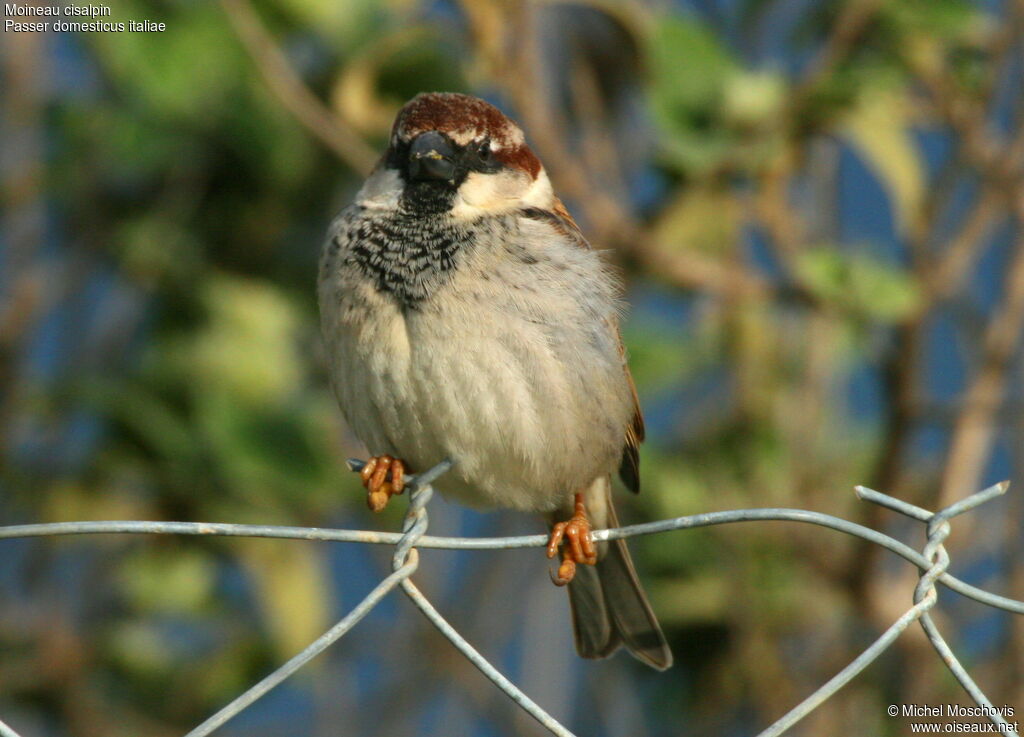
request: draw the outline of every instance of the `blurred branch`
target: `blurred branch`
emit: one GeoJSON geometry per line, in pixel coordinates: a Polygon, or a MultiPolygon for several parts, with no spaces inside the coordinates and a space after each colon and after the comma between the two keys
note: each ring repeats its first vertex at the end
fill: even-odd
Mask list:
{"type": "Polygon", "coordinates": [[[1024,236],[1017,241],[1004,283],[1005,294],[996,309],[983,337],[980,365],[964,396],[964,406],[955,424],[939,496],[940,503],[953,498],[961,490],[967,488],[981,477],[996,431],[995,414],[1002,400],[1010,367],[1024,328],[1024,236]]]}
{"type": "MultiPolygon", "coordinates": [[[[883,376],[889,401],[885,429],[879,445],[881,451],[873,477],[884,488],[901,489],[905,471],[904,450],[922,410],[918,393],[920,364],[926,337],[926,321],[935,305],[957,291],[984,250],[988,236],[1009,203],[1021,198],[1020,176],[1013,176],[1024,158],[1024,128],[1012,143],[1004,144],[989,129],[984,108],[996,88],[996,81],[1010,64],[1013,32],[1004,32],[995,40],[993,58],[980,101],[966,98],[943,67],[909,53],[904,55],[908,66],[919,79],[934,109],[953,133],[959,151],[946,169],[949,178],[932,187],[910,235],[911,264],[925,294],[919,307],[898,326],[893,353],[885,365],[883,376]],[[925,249],[929,231],[962,175],[961,169],[975,168],[981,174],[981,187],[970,209],[929,259],[925,249]]],[[[960,405],[958,452],[958,476],[965,470],[961,464],[986,453],[993,436],[991,425],[1000,411],[1002,391],[993,392],[994,364],[987,377],[960,405]],[[969,433],[968,428],[981,429],[988,424],[988,431],[969,433]]],[[[870,577],[878,554],[872,547],[857,544],[850,558],[850,585],[856,602],[866,602],[870,577]]],[[[1021,2],[1017,2],[1005,27],[1012,30],[1019,24],[1021,2]]],[[[863,521],[872,526],[878,522],[877,510],[869,509],[863,521]]],[[[944,483],[941,498],[948,499],[949,489],[944,483]]]]}
{"type": "MultiPolygon", "coordinates": [[[[837,68],[855,48],[858,41],[868,29],[884,0],[847,0],[819,51],[794,87],[787,109],[787,118],[791,136],[799,129],[808,101],[817,88],[834,74],[837,68]]],[[[808,226],[789,202],[788,190],[793,178],[793,160],[789,155],[777,158],[775,166],[765,173],[763,185],[759,189],[753,203],[756,215],[770,234],[780,260],[786,265],[792,278],[796,278],[795,259],[801,248],[807,241],[808,226]]],[[[798,287],[811,301],[815,301],[812,291],[798,287]]]]}
{"type": "Polygon", "coordinates": [[[924,270],[922,282],[928,298],[922,301],[921,312],[925,311],[935,302],[951,295],[961,284],[983,249],[986,238],[999,216],[1004,210],[1003,204],[1004,196],[996,187],[987,187],[978,197],[972,209],[958,230],[953,234],[937,259],[924,270]]]}
{"type": "Polygon", "coordinates": [[[980,97],[987,100],[992,98],[997,91],[1000,80],[1013,63],[1012,56],[1015,48],[1020,40],[1021,24],[1024,13],[1024,3],[1019,0],[1010,0],[1006,5],[1007,16],[994,33],[994,38],[988,44],[988,50],[993,62],[989,68],[989,72],[981,87],[980,97]]]}
{"type": "Polygon", "coordinates": [[[763,181],[751,203],[754,210],[754,215],[764,227],[770,236],[780,259],[788,267],[791,276],[795,274],[794,261],[806,241],[807,225],[789,202],[788,190],[792,182],[793,173],[789,163],[780,163],[764,174],[763,181]]]}
{"type": "Polygon", "coordinates": [[[985,101],[979,101],[965,95],[943,67],[936,69],[932,64],[924,62],[911,55],[907,59],[908,64],[927,92],[929,101],[938,114],[957,135],[966,158],[986,180],[1001,186],[1016,189],[1020,186],[1019,168],[1024,157],[1024,134],[1019,134],[1011,145],[990,125],[986,114],[985,101]]]}
{"type": "Polygon", "coordinates": [[[873,19],[884,0],[848,0],[843,7],[827,38],[794,90],[792,110],[800,109],[817,86],[834,72],[836,68],[851,52],[873,19]]]}
{"type": "MultiPolygon", "coordinates": [[[[989,124],[986,106],[989,100],[975,100],[964,94],[943,65],[937,66],[910,54],[907,60],[926,90],[932,104],[961,142],[964,156],[979,173],[985,187],[971,214],[927,275],[926,286],[933,298],[941,298],[957,287],[982,249],[984,238],[1001,205],[1007,205],[1016,213],[1018,229],[1024,221],[1024,182],[1020,173],[1024,162],[1024,129],[1020,129],[1013,141],[1005,141],[989,124]]],[[[996,415],[1004,394],[1006,380],[1024,325],[1024,237],[1018,236],[1004,280],[1004,296],[993,312],[982,338],[982,354],[977,372],[964,394],[962,409],[954,425],[948,456],[943,472],[939,501],[951,499],[958,489],[966,488],[980,478],[997,431],[996,415]]],[[[1021,4],[1016,2],[1007,26],[1015,26],[1021,4]]],[[[1007,64],[1008,55],[997,49],[997,58],[1007,64]]],[[[999,71],[993,70],[988,79],[998,79],[999,71]]]]}
{"type": "Polygon", "coordinates": [[[369,174],[378,157],[353,128],[336,115],[313,94],[297,74],[265,28],[248,0],[221,0],[221,4],[240,39],[270,88],[289,112],[315,137],[334,152],[339,159],[361,175],[369,174]]]}
{"type": "MultiPolygon", "coordinates": [[[[1024,185],[1021,181],[1021,168],[1024,164],[1024,128],[1020,129],[1012,142],[1000,145],[988,129],[984,116],[978,113],[953,113],[953,107],[946,108],[948,122],[963,141],[974,140],[973,147],[966,152],[982,177],[982,189],[959,229],[952,234],[936,259],[925,267],[922,277],[927,296],[920,310],[924,311],[936,301],[948,297],[959,288],[970,269],[982,252],[987,236],[1000,214],[1024,201],[1024,185]]],[[[933,94],[948,94],[935,89],[933,94]]]]}
{"type": "MultiPolygon", "coordinates": [[[[540,71],[542,63],[536,37],[532,6],[528,2],[501,9],[505,22],[501,24],[504,34],[497,47],[490,45],[488,50],[493,52],[503,50],[509,53],[496,58],[492,52],[490,60],[498,79],[510,96],[543,161],[547,163],[561,193],[579,203],[586,210],[587,220],[600,236],[598,240],[613,239],[618,240],[622,234],[635,230],[636,224],[631,213],[603,188],[594,186],[591,174],[581,158],[572,155],[568,142],[567,122],[550,103],[551,91],[540,71]]],[[[480,17],[466,9],[471,21],[480,17]]]]}

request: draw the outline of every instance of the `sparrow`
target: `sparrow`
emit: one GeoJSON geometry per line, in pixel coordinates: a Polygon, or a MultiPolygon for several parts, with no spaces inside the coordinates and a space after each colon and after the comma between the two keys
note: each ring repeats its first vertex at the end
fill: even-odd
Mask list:
{"type": "Polygon", "coordinates": [[[639,491],[639,445],[644,437],[643,421],[618,328],[621,287],[553,191],[548,175],[518,125],[486,101],[462,94],[430,93],[417,95],[398,112],[386,151],[351,203],[331,224],[319,263],[318,298],[332,386],[347,422],[372,455],[361,473],[370,508],[378,511],[404,489],[405,475],[450,459],[455,464],[438,485],[441,494],[476,508],[506,508],[543,514],[552,526],[547,556],[562,555],[554,583],[567,586],[578,654],[586,658],[603,658],[624,646],[635,657],[658,670],[670,667],[673,656],[639,581],[624,540],[594,543],[590,530],[618,526],[610,492],[615,471],[630,491],[639,491]]]}

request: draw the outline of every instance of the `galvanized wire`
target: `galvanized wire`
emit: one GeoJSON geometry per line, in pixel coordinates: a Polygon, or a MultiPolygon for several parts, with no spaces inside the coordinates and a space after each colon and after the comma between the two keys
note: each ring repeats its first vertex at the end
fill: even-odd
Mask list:
{"type": "MultiPolygon", "coordinates": [[[[400,582],[404,592],[436,628],[463,653],[465,657],[517,704],[553,734],[559,737],[575,737],[572,733],[538,705],[486,660],[455,628],[450,625],[408,577],[400,582]]],[[[449,469],[452,465],[448,460],[413,481],[412,499],[403,524],[403,538],[396,548],[393,558],[393,566],[397,571],[403,566],[410,553],[416,553],[414,546],[418,538],[425,532],[428,522],[426,506],[434,492],[429,482],[449,469]]],[[[359,462],[350,462],[349,466],[355,468],[359,462]]]]}
{"type": "MultiPolygon", "coordinates": [[[[860,655],[836,675],[767,729],[760,733],[757,737],[778,737],[834,694],[863,670],[891,645],[893,641],[916,620],[920,619],[929,639],[947,665],[977,704],[989,707],[989,718],[997,724],[1008,725],[961,666],[939,633],[928,613],[938,600],[935,583],[945,573],[950,559],[942,544],[950,532],[949,519],[1006,492],[1009,483],[1003,482],[958,502],[936,514],[881,493],[864,487],[855,487],[858,497],[881,505],[928,523],[928,541],[924,550],[924,557],[931,561],[931,565],[921,576],[914,593],[914,605],[860,655]]],[[[1003,733],[1015,735],[1013,731],[1003,733]]]]}
{"type": "MultiPolygon", "coordinates": [[[[435,626],[478,669],[516,703],[555,736],[574,737],[572,732],[554,719],[492,665],[450,625],[409,578],[419,566],[418,548],[467,549],[471,550],[539,547],[548,543],[545,535],[487,538],[434,537],[425,535],[428,523],[426,506],[433,494],[432,482],[453,466],[447,460],[426,472],[408,479],[411,499],[401,533],[213,523],[151,522],[71,522],[0,527],[0,539],[79,534],[171,534],[261,537],[395,545],[393,572],[369,593],[354,609],[317,640],[187,734],[186,737],[205,737],[271,690],[335,642],[367,614],[392,590],[398,586],[435,626]]],[[[607,540],[729,523],[757,521],[790,521],[819,525],[868,540],[891,551],[917,566],[921,572],[913,597],[913,605],[868,648],[820,688],[757,736],[773,737],[782,734],[844,686],[888,648],[915,620],[920,622],[930,642],[965,690],[1003,734],[1016,735],[956,658],[929,615],[937,600],[936,583],[985,604],[1024,615],[1024,602],[987,592],[948,574],[949,556],[942,544],[950,532],[949,520],[1007,491],[1008,483],[1003,482],[934,513],[865,487],[856,487],[857,496],[927,524],[927,543],[922,553],[875,530],[830,515],[804,510],[775,508],[737,510],[688,516],[594,532],[595,541],[607,540]]],[[[0,737],[21,737],[12,728],[0,721],[0,737]]],[[[358,472],[364,463],[353,459],[348,466],[358,472]]]]}
{"type": "MultiPolygon", "coordinates": [[[[90,521],[17,525],[0,527],[0,539],[93,534],[155,534],[273,538],[313,541],[395,545],[402,541],[402,533],[357,530],[199,522],[119,521],[90,521]]],[[[925,571],[931,566],[924,556],[900,541],[866,527],[831,515],[807,510],[780,508],[761,508],[705,513],[593,532],[594,541],[601,541],[725,524],[765,521],[787,521],[817,525],[867,540],[891,551],[925,571]]],[[[546,547],[548,536],[538,535],[478,538],[431,536],[425,535],[417,541],[417,549],[483,550],[546,547]]],[[[945,572],[937,581],[950,589],[984,604],[1018,614],[1024,614],[1024,602],[988,592],[966,583],[945,572]]]]}
{"type": "Polygon", "coordinates": [[[385,595],[398,585],[418,567],[418,555],[414,549],[408,557],[408,563],[397,569],[379,584],[347,615],[305,649],[246,691],[194,729],[187,733],[186,737],[205,737],[274,688],[326,649],[369,613],[385,595]]]}

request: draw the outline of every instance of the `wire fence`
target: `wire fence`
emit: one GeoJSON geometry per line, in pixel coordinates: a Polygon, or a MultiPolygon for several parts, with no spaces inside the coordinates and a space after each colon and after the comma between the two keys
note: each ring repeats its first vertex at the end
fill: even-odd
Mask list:
{"type": "MultiPolygon", "coordinates": [[[[502,674],[453,628],[410,579],[419,565],[418,547],[469,550],[541,547],[547,544],[547,535],[481,538],[438,537],[425,535],[428,525],[427,505],[433,494],[433,482],[451,468],[452,462],[446,461],[425,472],[407,479],[412,498],[400,533],[294,527],[201,523],[130,521],[72,522],[22,525],[0,527],[0,539],[66,535],[125,533],[259,537],[395,545],[391,572],[356,607],[314,642],[199,725],[184,737],[208,736],[332,645],[373,609],[391,591],[399,586],[435,627],[495,685],[554,736],[576,737],[502,674]]],[[[913,605],[864,651],[837,674],[756,737],[775,737],[785,732],[839,690],[877,658],[915,621],[919,621],[933,648],[999,734],[1017,735],[1016,723],[1008,723],[967,672],[939,632],[929,613],[937,601],[936,583],[982,603],[1017,614],[1024,614],[1024,603],[979,589],[947,573],[950,558],[943,545],[950,532],[950,520],[1006,492],[1010,483],[1002,482],[953,504],[935,513],[864,487],[856,487],[857,496],[926,524],[927,542],[920,552],[889,536],[841,518],[808,510],[777,508],[746,509],[695,515],[593,532],[595,542],[737,522],[764,521],[790,521],[818,525],[859,537],[881,546],[909,561],[921,571],[913,596],[913,605]]],[[[24,737],[1,720],[0,737],[24,737]]],[[[363,461],[349,460],[353,472],[362,469],[363,461]]]]}

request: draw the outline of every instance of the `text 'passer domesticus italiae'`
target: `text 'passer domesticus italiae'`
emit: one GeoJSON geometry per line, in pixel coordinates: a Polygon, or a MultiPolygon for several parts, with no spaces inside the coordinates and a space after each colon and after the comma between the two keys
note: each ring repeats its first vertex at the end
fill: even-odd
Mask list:
{"type": "Polygon", "coordinates": [[[438,486],[441,493],[470,506],[540,512],[553,524],[547,556],[562,555],[555,582],[568,587],[578,653],[587,658],[607,657],[622,645],[643,662],[661,670],[670,666],[673,657],[639,582],[624,540],[594,543],[590,530],[618,525],[610,494],[615,471],[632,491],[638,491],[638,445],[643,438],[643,424],[617,325],[618,285],[554,193],[544,167],[526,144],[522,130],[491,104],[467,95],[433,93],[418,95],[401,109],[394,124],[388,149],[355,198],[332,224],[320,264],[319,301],[334,390],[348,423],[373,455],[362,474],[371,509],[380,510],[403,488],[404,473],[425,470],[447,458],[455,463],[438,486]]]}

